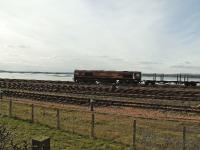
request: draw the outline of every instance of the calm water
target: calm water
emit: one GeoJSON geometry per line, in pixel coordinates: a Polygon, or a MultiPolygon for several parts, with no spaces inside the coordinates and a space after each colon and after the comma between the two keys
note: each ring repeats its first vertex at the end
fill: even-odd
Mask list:
{"type": "MultiPolygon", "coordinates": [[[[48,80],[65,81],[73,81],[73,74],[65,73],[67,74],[47,74],[39,73],[41,74],[25,73],[0,73],[0,78],[18,79],[29,79],[44,80],[48,80]]],[[[164,81],[165,80],[171,81],[175,81],[178,79],[175,77],[165,77],[164,81]]],[[[152,77],[144,77],[146,76],[142,77],[142,80],[151,80],[154,78],[152,77]]],[[[200,83],[200,78],[193,78],[189,79],[189,81],[199,81],[200,83]]],[[[157,78],[158,82],[160,79],[158,76],[157,78]]]]}
{"type": "Polygon", "coordinates": [[[73,75],[71,74],[44,74],[40,73],[42,74],[25,73],[0,73],[0,78],[18,79],[29,79],[44,80],[51,80],[66,81],[72,81],[73,79],[73,75]]]}

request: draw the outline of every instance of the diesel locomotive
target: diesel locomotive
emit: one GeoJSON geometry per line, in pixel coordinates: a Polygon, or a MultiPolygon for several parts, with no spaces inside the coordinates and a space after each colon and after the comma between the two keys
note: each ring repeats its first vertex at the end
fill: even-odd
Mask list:
{"type": "Polygon", "coordinates": [[[141,82],[141,72],[137,71],[114,71],[96,70],[75,70],[74,73],[74,82],[81,83],[96,83],[96,84],[100,83],[107,84],[105,83],[114,84],[137,84],[141,82]]]}

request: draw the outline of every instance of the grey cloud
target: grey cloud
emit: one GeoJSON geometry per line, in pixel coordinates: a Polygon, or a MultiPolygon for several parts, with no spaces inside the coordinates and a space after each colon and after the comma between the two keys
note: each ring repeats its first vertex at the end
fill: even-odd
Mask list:
{"type": "Polygon", "coordinates": [[[193,64],[189,61],[184,61],[184,64],[188,65],[193,64]]]}
{"type": "Polygon", "coordinates": [[[13,45],[9,44],[11,45],[7,45],[7,47],[15,49],[18,48],[23,49],[27,49],[31,47],[27,45],[13,45]]]}
{"type": "Polygon", "coordinates": [[[111,60],[121,62],[125,62],[127,60],[120,58],[111,58],[111,60]]]}
{"type": "MultiPolygon", "coordinates": [[[[191,11],[194,16],[187,15],[187,20],[182,19],[182,22],[186,21],[189,26],[184,26],[185,31],[187,27],[187,34],[181,34],[185,32],[174,30],[170,30],[178,27],[178,17],[173,18],[174,22],[170,21],[177,9],[184,11],[177,4],[178,0],[161,1],[137,0],[127,0],[123,1],[119,0],[86,0],[60,1],[52,0],[48,1],[44,0],[20,0],[22,1],[0,0],[0,36],[1,50],[0,63],[5,62],[17,62],[7,64],[5,69],[14,68],[26,68],[36,70],[43,69],[49,71],[66,71],[65,69],[85,68],[102,69],[129,70],[137,69],[146,72],[161,72],[170,71],[178,65],[172,65],[181,62],[185,62],[180,64],[184,66],[200,65],[199,54],[200,40],[199,36],[192,36],[199,31],[199,24],[197,11],[191,11]],[[188,44],[188,33],[191,33],[191,40],[188,44]],[[32,64],[37,64],[37,66],[32,66],[32,64]]],[[[182,67],[182,69],[187,69],[187,67],[182,67]]],[[[200,71],[197,67],[195,71],[200,71]]],[[[184,6],[185,0],[182,4],[184,6]]]]}
{"type": "Polygon", "coordinates": [[[18,45],[18,47],[22,49],[27,49],[31,47],[27,45],[26,45],[18,45]]]}
{"type": "Polygon", "coordinates": [[[179,69],[185,69],[192,70],[190,69],[200,70],[200,66],[186,65],[174,65],[169,67],[172,67],[170,68],[179,69]]]}
{"type": "Polygon", "coordinates": [[[161,63],[157,62],[149,61],[142,61],[138,63],[141,63],[139,64],[146,65],[160,65],[164,63],[159,62],[161,63]]]}

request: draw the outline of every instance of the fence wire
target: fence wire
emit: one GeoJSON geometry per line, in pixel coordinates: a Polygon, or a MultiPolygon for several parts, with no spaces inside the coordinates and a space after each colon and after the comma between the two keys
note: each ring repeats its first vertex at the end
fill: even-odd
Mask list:
{"type": "Polygon", "coordinates": [[[102,113],[90,111],[86,111],[75,109],[61,109],[41,106],[37,105],[33,105],[29,104],[24,104],[20,102],[7,100],[3,99],[5,100],[0,100],[0,114],[4,115],[18,118],[28,120],[35,119],[31,121],[47,125],[54,128],[58,128],[66,131],[83,135],[88,136],[95,138],[106,139],[132,146],[134,142],[134,135],[135,133],[135,140],[136,148],[139,149],[152,150],[150,149],[159,150],[165,150],[167,149],[172,150],[176,149],[191,150],[200,150],[200,123],[190,122],[163,121],[157,120],[143,119],[135,118],[128,116],[123,116],[111,114],[102,113]],[[135,131],[134,133],[134,129],[133,120],[137,120],[135,131]],[[10,104],[12,101],[12,105],[10,104]]]}

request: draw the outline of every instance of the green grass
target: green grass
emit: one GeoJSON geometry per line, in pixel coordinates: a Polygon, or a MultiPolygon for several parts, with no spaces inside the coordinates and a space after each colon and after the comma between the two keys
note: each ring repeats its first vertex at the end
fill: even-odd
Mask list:
{"type": "Polygon", "coordinates": [[[51,139],[51,146],[53,150],[67,149],[72,150],[103,150],[107,149],[112,150],[116,150],[131,149],[128,146],[114,142],[102,140],[97,139],[93,140],[87,137],[75,134],[70,133],[65,131],[59,130],[39,124],[32,124],[27,121],[13,119],[6,117],[0,117],[0,124],[3,124],[7,126],[9,130],[14,131],[15,135],[15,142],[18,143],[23,142],[21,141],[26,140],[30,141],[33,137],[37,139],[42,137],[40,136],[50,137],[51,139]]]}
{"type": "MultiPolygon", "coordinates": [[[[193,122],[183,122],[160,120],[153,120],[136,118],[123,116],[103,114],[101,113],[95,113],[95,137],[103,140],[116,141],[113,143],[123,143],[124,148],[129,148],[124,145],[131,145],[132,135],[132,127],[133,119],[137,119],[137,147],[141,149],[163,149],[166,147],[169,149],[182,149],[182,130],[184,125],[187,130],[186,136],[187,140],[187,145],[188,149],[196,149],[200,148],[200,124],[193,122]],[[197,148],[193,147],[196,146],[197,148]]],[[[60,110],[61,129],[67,133],[75,133],[81,135],[85,137],[89,137],[90,133],[91,119],[91,114],[90,112],[74,110],[68,109],[60,110]]],[[[35,122],[38,123],[49,126],[53,130],[55,130],[56,124],[56,110],[51,108],[44,108],[40,106],[35,106],[35,122]]],[[[24,104],[20,104],[16,102],[13,102],[13,117],[15,117],[26,120],[30,120],[31,116],[31,109],[30,105],[24,104]]],[[[3,101],[0,106],[0,113],[8,116],[8,101],[3,101]]],[[[103,145],[102,145],[103,149],[108,149],[103,145]]],[[[85,142],[81,144],[85,145],[85,142]]]]}

